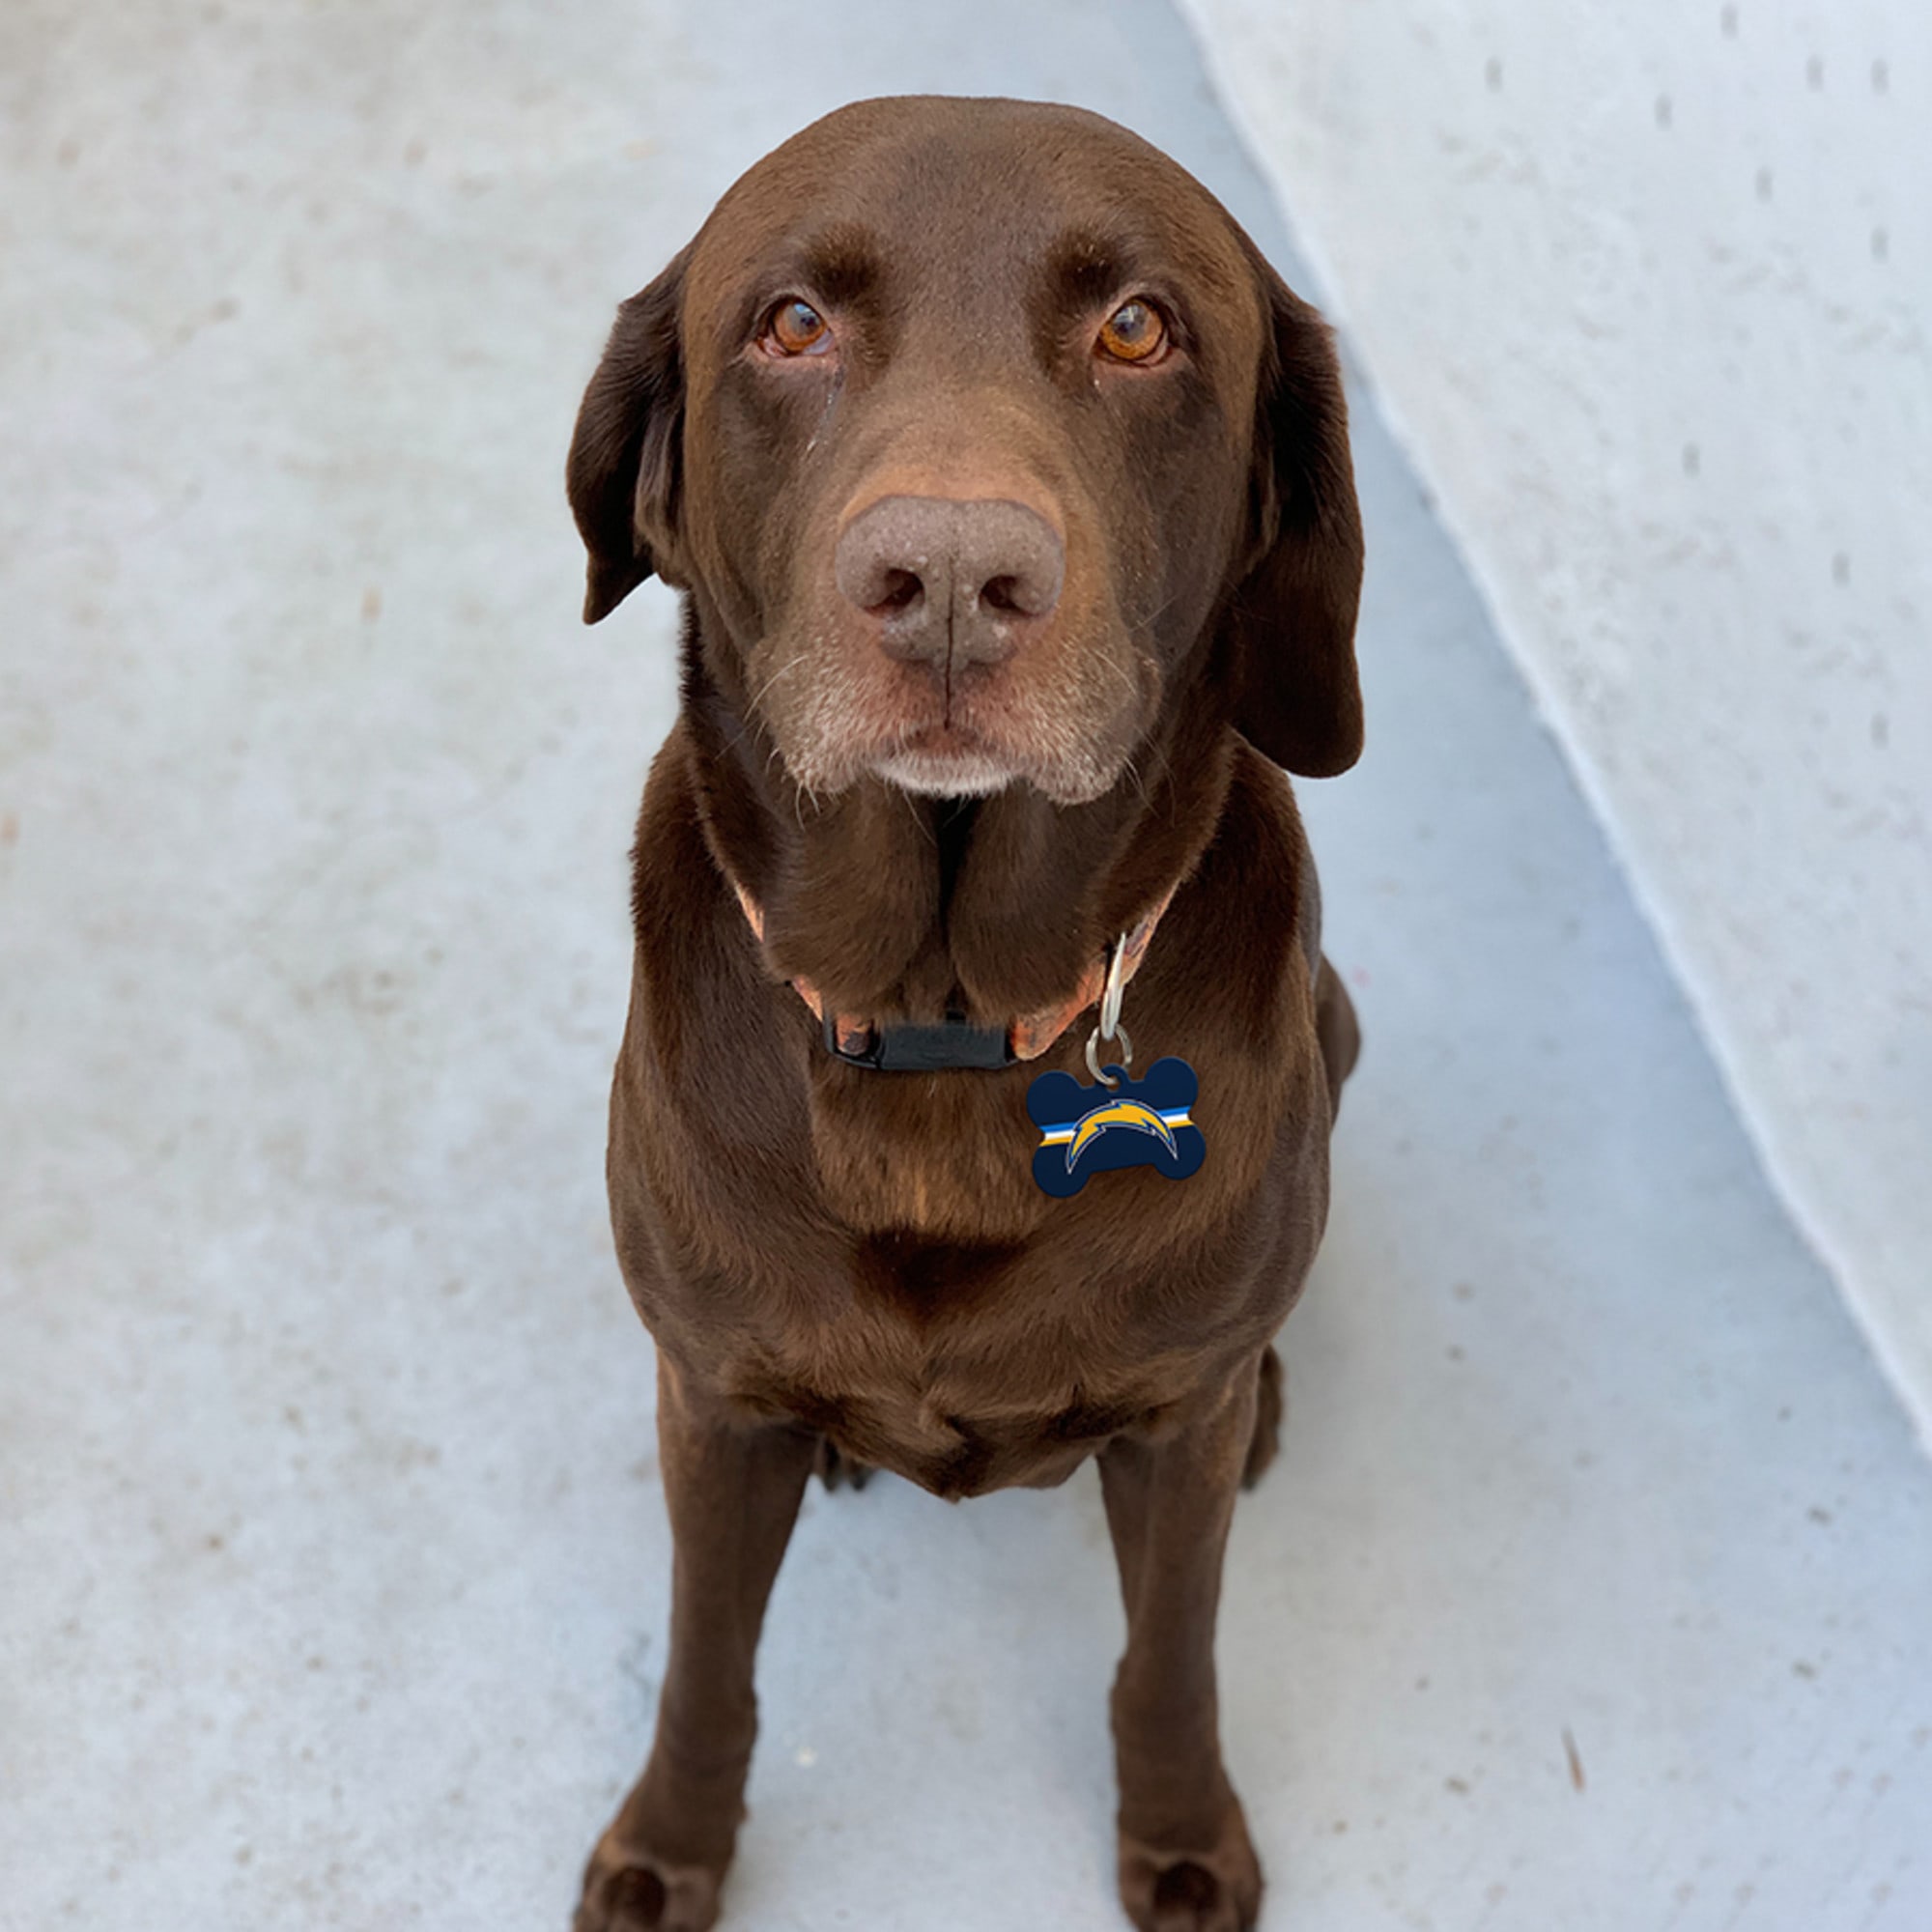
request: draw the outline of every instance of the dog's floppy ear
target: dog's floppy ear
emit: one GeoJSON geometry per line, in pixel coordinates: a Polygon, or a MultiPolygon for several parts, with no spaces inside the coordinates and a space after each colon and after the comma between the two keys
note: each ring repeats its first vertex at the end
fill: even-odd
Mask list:
{"type": "Polygon", "coordinates": [[[604,355],[582,399],[567,462],[569,502],[589,556],[583,621],[597,623],[654,571],[674,582],[684,395],[681,315],[688,246],[646,288],[621,304],[604,355]]]}
{"type": "Polygon", "coordinates": [[[1254,262],[1266,302],[1269,327],[1259,385],[1250,485],[1251,542],[1246,569],[1234,593],[1231,615],[1239,690],[1235,722],[1243,736],[1273,761],[1301,776],[1330,777],[1353,765],[1362,749],[1362,709],[1353,644],[1363,563],[1363,542],[1347,431],[1347,412],[1339,367],[1329,330],[1315,310],[1295,297],[1257,253],[1254,262]]]}

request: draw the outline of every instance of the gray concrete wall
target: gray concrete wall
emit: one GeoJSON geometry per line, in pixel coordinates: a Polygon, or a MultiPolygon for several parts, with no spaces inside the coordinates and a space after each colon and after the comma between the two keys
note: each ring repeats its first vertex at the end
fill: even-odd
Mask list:
{"type": "Polygon", "coordinates": [[[1336,6],[1186,0],[1236,116],[1293,213],[1321,282],[1632,875],[1771,1168],[1921,1423],[1932,1433],[1932,9],[1896,0],[1799,7],[1577,0],[1355,0],[1336,6]]]}

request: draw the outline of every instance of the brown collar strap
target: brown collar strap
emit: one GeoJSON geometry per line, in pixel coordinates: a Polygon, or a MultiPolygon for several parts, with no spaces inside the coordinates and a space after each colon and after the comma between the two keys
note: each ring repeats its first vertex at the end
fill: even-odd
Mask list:
{"type": "MultiPolygon", "coordinates": [[[[950,1014],[942,1023],[881,1025],[867,1016],[830,1011],[812,981],[797,977],[788,982],[822,1026],[828,1051],[853,1065],[884,1070],[936,1070],[954,1067],[993,1068],[1036,1059],[1046,1052],[1082,1013],[1098,1003],[1106,982],[1110,948],[1091,961],[1070,998],[1045,1009],[1019,1016],[1004,1027],[973,1027],[962,1014],[950,1014]]],[[[1122,936],[1122,985],[1133,979],[1176,889],[1171,886],[1158,902],[1122,936]]],[[[762,944],[765,930],[764,913],[747,888],[733,879],[732,886],[754,937],[762,944]]]]}

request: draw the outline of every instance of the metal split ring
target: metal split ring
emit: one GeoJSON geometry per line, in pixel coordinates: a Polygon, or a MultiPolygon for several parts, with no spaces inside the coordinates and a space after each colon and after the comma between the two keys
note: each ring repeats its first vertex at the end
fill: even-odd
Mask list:
{"type": "MultiPolygon", "coordinates": [[[[1098,1058],[1098,1048],[1102,1036],[1097,1027],[1090,1037],[1086,1048],[1087,1064],[1095,1082],[1109,1089],[1119,1086],[1119,1081],[1102,1070],[1098,1058]]],[[[1117,1024],[1116,1034],[1120,1049],[1110,1062],[1124,1070],[1132,1062],[1132,1048],[1129,1037],[1125,1028],[1117,1024]]]]}

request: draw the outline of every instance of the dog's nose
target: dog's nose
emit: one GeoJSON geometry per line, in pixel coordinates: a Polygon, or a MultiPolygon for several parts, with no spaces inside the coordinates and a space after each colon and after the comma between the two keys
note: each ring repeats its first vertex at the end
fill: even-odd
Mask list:
{"type": "Polygon", "coordinates": [[[848,525],[836,546],[835,574],[839,592],[878,624],[881,646],[894,658],[937,667],[998,664],[1017,650],[1030,625],[1053,611],[1065,570],[1064,545],[1044,517],[1013,500],[895,496],[875,501],[848,525]]]}

